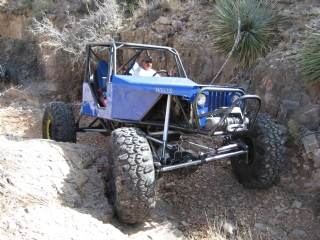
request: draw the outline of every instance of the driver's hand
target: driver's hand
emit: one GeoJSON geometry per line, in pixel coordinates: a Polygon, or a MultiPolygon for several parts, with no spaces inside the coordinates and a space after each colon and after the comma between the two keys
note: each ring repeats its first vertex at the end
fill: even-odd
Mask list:
{"type": "Polygon", "coordinates": [[[160,73],[158,74],[162,77],[168,77],[167,73],[160,73]]]}
{"type": "Polygon", "coordinates": [[[176,72],[177,74],[177,70],[176,66],[175,66],[171,68],[170,72],[170,76],[175,76],[176,72]]]}

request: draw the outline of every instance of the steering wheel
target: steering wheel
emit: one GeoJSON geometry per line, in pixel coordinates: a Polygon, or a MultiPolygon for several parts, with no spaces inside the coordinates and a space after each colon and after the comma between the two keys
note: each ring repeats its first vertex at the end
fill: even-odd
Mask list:
{"type": "Polygon", "coordinates": [[[158,74],[165,73],[167,76],[168,78],[170,76],[168,72],[165,70],[158,70],[160,71],[155,71],[157,72],[152,75],[154,76],[158,74]]]}

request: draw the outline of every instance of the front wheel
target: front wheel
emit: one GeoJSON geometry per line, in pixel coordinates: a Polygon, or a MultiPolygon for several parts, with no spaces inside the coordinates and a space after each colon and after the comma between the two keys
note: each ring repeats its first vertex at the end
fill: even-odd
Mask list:
{"type": "Polygon", "coordinates": [[[75,119],[71,107],[67,103],[59,102],[51,102],[46,108],[43,116],[42,123],[42,135],[44,139],[50,139],[61,142],[76,142],[76,128],[75,119]]]}
{"type": "Polygon", "coordinates": [[[282,133],[279,129],[278,125],[274,119],[265,114],[258,114],[256,122],[254,127],[252,133],[239,138],[238,141],[244,142],[248,147],[248,161],[244,155],[238,156],[231,159],[232,165],[235,175],[246,188],[267,188],[279,182],[284,165],[285,151],[284,141],[282,137],[282,133]]]}
{"type": "Polygon", "coordinates": [[[155,206],[155,174],[152,155],[149,145],[144,132],[137,128],[119,128],[112,132],[109,143],[108,154],[109,164],[108,173],[109,177],[108,190],[109,200],[114,207],[117,215],[120,221],[132,224],[142,222],[149,216],[151,211],[155,206]]]}

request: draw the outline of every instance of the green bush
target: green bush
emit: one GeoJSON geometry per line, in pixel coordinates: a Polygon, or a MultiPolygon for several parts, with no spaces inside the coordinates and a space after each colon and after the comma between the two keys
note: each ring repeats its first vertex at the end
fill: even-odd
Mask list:
{"type": "Polygon", "coordinates": [[[121,6],[124,10],[124,11],[129,13],[132,14],[134,13],[137,8],[139,8],[141,1],[139,0],[119,0],[117,1],[120,7],[121,6]]]}
{"type": "Polygon", "coordinates": [[[320,82],[320,40],[319,36],[315,35],[310,38],[310,39],[306,44],[300,51],[301,57],[298,61],[298,64],[301,70],[301,75],[306,79],[307,83],[314,84],[320,82]]]}
{"type": "Polygon", "coordinates": [[[294,120],[290,119],[287,123],[287,134],[289,139],[293,141],[296,141],[301,139],[302,135],[301,128],[294,120]]]}
{"type": "Polygon", "coordinates": [[[263,56],[268,50],[269,45],[277,30],[276,15],[272,8],[272,3],[269,1],[247,0],[216,0],[216,4],[213,15],[213,32],[214,36],[213,43],[217,51],[221,53],[223,57],[227,57],[233,48],[238,34],[238,20],[239,18],[241,23],[240,32],[240,40],[235,47],[231,58],[236,65],[244,68],[249,66],[258,58],[263,56]]]}
{"type": "Polygon", "coordinates": [[[33,1],[31,0],[25,0],[22,2],[24,7],[27,8],[28,8],[32,9],[32,5],[33,1]]]}

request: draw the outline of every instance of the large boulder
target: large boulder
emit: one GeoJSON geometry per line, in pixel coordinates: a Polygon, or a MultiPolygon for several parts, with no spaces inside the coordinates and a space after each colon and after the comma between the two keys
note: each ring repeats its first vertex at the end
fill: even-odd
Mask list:
{"type": "Polygon", "coordinates": [[[80,144],[62,143],[48,140],[34,139],[25,139],[13,136],[0,136],[0,185],[1,211],[0,238],[5,239],[63,239],[67,238],[78,239],[127,239],[128,237],[108,223],[114,215],[113,209],[105,196],[101,168],[103,162],[107,161],[107,157],[101,150],[80,144]]]}

